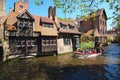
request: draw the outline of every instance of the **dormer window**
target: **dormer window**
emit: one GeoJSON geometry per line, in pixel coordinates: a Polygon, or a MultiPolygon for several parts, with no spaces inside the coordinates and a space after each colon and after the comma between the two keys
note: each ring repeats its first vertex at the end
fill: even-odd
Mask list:
{"type": "Polygon", "coordinates": [[[69,29],[72,30],[74,30],[74,26],[69,25],[69,29]]]}
{"type": "Polygon", "coordinates": [[[23,9],[23,5],[20,5],[20,9],[23,9]]]}
{"type": "Polygon", "coordinates": [[[67,25],[60,23],[61,28],[63,29],[67,29],[67,25]]]}
{"type": "Polygon", "coordinates": [[[42,23],[42,26],[45,28],[53,28],[53,24],[47,23],[42,23]]]}

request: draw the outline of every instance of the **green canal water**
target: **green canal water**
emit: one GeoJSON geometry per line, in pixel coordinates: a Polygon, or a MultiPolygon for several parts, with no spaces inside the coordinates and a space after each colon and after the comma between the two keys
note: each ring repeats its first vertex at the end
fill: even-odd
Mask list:
{"type": "Polygon", "coordinates": [[[74,58],[72,57],[72,53],[68,54],[66,54],[58,56],[51,56],[34,58],[26,59],[15,59],[7,61],[3,63],[0,63],[0,80],[120,80],[120,45],[116,44],[112,44],[106,47],[105,46],[104,52],[105,50],[104,54],[98,57],[94,58],[82,59],[74,58]]]}

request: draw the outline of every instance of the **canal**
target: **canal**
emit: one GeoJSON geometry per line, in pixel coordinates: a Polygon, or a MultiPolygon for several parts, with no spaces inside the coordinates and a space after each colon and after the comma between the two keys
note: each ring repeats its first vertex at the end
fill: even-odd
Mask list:
{"type": "Polygon", "coordinates": [[[3,63],[1,61],[0,66],[0,80],[119,80],[120,78],[120,45],[116,44],[112,44],[104,48],[104,54],[101,56],[94,58],[83,59],[79,59],[71,57],[72,55],[72,53],[58,56],[51,56],[27,59],[15,59],[7,61],[3,63]]]}

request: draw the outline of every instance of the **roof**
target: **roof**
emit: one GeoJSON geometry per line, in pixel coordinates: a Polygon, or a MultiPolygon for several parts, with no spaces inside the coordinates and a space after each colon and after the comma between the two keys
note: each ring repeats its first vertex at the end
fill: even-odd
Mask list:
{"type": "MultiPolygon", "coordinates": [[[[40,25],[41,21],[40,23],[41,16],[39,16],[33,15],[33,16],[35,20],[34,29],[33,27],[34,32],[41,32],[41,35],[44,36],[58,36],[56,27],[54,27],[50,29],[44,29],[43,26],[40,25]]],[[[42,19],[45,18],[44,20],[48,18],[42,17],[42,19]]]]}
{"type": "Polygon", "coordinates": [[[7,30],[12,31],[16,31],[17,30],[15,26],[8,25],[7,28],[7,30]]]}
{"type": "MultiPolygon", "coordinates": [[[[41,34],[42,36],[58,36],[58,34],[57,34],[57,29],[55,27],[53,29],[43,29],[43,26],[40,25],[41,22],[45,22],[45,23],[53,23],[53,21],[50,18],[44,17],[43,16],[36,16],[36,15],[32,15],[30,14],[30,16],[32,16],[33,19],[34,19],[34,27],[33,30],[34,32],[41,32],[41,34]]],[[[22,13],[14,12],[14,11],[12,11],[8,15],[6,20],[6,22],[8,24],[8,27],[7,28],[9,31],[15,31],[16,30],[16,28],[14,24],[17,22],[17,17],[20,16],[22,13]]],[[[24,12],[23,12],[24,13],[24,12]]]]}
{"type": "Polygon", "coordinates": [[[17,18],[21,16],[21,14],[25,14],[23,13],[28,12],[28,14],[33,20],[34,18],[34,24],[33,31],[36,32],[40,32],[42,36],[58,36],[58,29],[60,33],[64,33],[77,34],[81,34],[78,30],[74,23],[74,22],[75,21],[70,18],[66,20],[60,20],[59,18],[55,24],[52,24],[55,22],[53,20],[47,17],[42,16],[32,15],[26,10],[25,9],[22,13],[11,11],[8,15],[6,19],[6,22],[8,25],[7,29],[11,31],[16,31],[17,29],[15,26],[16,21],[17,23],[17,18]],[[61,29],[60,27],[60,23],[67,25],[67,28],[70,24],[73,28],[74,26],[74,30],[70,30],[68,27],[66,30],[61,29]],[[49,23],[54,25],[53,28],[45,28],[40,24],[42,23],[49,23]]]}
{"type": "Polygon", "coordinates": [[[75,34],[81,34],[78,30],[78,29],[75,25],[73,21],[67,21],[63,20],[65,21],[58,19],[57,20],[57,28],[58,28],[60,33],[64,33],[75,34]],[[60,23],[65,24],[63,25],[67,25],[67,29],[64,29],[60,28],[60,23]],[[70,25],[74,27],[74,30],[70,30],[69,28],[69,24],[70,25]]]}
{"type": "MultiPolygon", "coordinates": [[[[31,20],[34,20],[33,16],[28,12],[29,11],[25,9],[25,10],[16,17],[21,18],[22,14],[27,13],[27,16],[30,17],[31,20]]],[[[28,19],[29,19],[29,18],[28,17],[28,19]]]]}
{"type": "Polygon", "coordinates": [[[48,23],[54,23],[53,20],[49,19],[51,18],[40,16],[40,20],[43,22],[48,23]]]}
{"type": "Polygon", "coordinates": [[[17,16],[21,13],[13,12],[13,11],[8,14],[6,23],[12,25],[14,25],[17,21],[17,16]]]}
{"type": "MultiPolygon", "coordinates": [[[[89,18],[95,17],[93,16],[95,13],[96,16],[100,16],[102,12],[103,13],[104,13],[107,20],[107,16],[104,8],[100,9],[96,10],[98,11],[92,12],[89,14],[87,14],[91,17],[89,18]]],[[[84,21],[83,17],[76,19],[77,22],[84,21]]]]}

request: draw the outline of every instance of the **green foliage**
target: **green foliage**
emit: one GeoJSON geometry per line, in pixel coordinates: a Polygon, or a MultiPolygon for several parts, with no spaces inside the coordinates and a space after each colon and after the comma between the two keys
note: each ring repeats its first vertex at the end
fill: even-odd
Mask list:
{"type": "Polygon", "coordinates": [[[116,38],[119,44],[120,42],[120,32],[116,38]]]}
{"type": "Polygon", "coordinates": [[[82,38],[83,36],[82,40],[83,42],[87,42],[92,41],[92,36],[88,35],[83,35],[82,38]]]}
{"type": "Polygon", "coordinates": [[[82,37],[80,37],[80,42],[82,42],[82,37]]]}
{"type": "Polygon", "coordinates": [[[1,45],[2,41],[0,38],[0,43],[1,45]]]}
{"type": "Polygon", "coordinates": [[[60,21],[61,20],[68,22],[72,22],[74,21],[69,19],[57,17],[60,21]]]}
{"type": "MultiPolygon", "coordinates": [[[[93,12],[97,10],[99,5],[100,5],[104,2],[108,3],[110,7],[109,8],[114,10],[114,13],[112,14],[119,15],[120,7],[120,0],[53,0],[54,4],[57,8],[61,8],[63,11],[63,13],[68,14],[66,13],[72,14],[70,13],[78,12],[79,10],[79,12],[78,16],[75,17],[85,16],[89,13],[93,12]]],[[[36,5],[40,5],[43,4],[44,0],[34,0],[34,1],[36,5]]]]}
{"type": "Polygon", "coordinates": [[[111,42],[111,36],[109,34],[107,37],[107,42],[111,42]]]}
{"type": "Polygon", "coordinates": [[[43,0],[34,0],[34,3],[38,6],[43,4],[43,0]]]}
{"type": "Polygon", "coordinates": [[[94,48],[94,42],[90,41],[88,42],[81,42],[80,47],[81,51],[82,50],[89,48],[94,48]]]}

